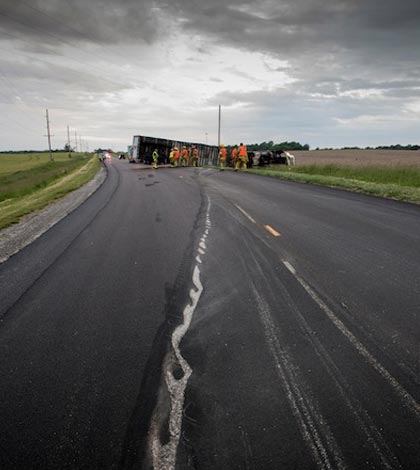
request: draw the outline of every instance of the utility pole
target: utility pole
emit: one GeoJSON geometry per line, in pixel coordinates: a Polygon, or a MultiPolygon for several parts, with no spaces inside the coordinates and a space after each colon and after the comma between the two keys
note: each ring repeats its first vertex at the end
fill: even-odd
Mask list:
{"type": "Polygon", "coordinates": [[[80,152],[84,153],[83,152],[83,148],[81,135],[79,136],[80,148],[80,152]]]}
{"type": "Polygon", "coordinates": [[[78,142],[77,137],[77,133],[75,130],[75,151],[78,152],[78,142]]]}
{"type": "Polygon", "coordinates": [[[67,125],[67,135],[68,139],[67,143],[68,147],[68,157],[71,158],[71,147],[70,140],[69,125],[67,125]]]}
{"type": "Polygon", "coordinates": [[[49,155],[50,161],[53,161],[51,146],[51,137],[49,124],[49,120],[48,109],[46,109],[46,115],[47,129],[47,133],[49,149],[49,155]]]}
{"type": "Polygon", "coordinates": [[[218,146],[220,149],[220,140],[221,124],[221,106],[219,103],[219,109],[218,126],[218,146]]]}

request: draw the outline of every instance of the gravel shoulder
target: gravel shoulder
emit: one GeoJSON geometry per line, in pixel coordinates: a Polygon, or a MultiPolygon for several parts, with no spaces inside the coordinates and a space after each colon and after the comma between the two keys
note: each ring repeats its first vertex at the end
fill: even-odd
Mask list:
{"type": "Polygon", "coordinates": [[[101,168],[92,180],[80,188],[68,194],[58,201],[39,211],[37,211],[22,218],[20,222],[4,229],[0,230],[0,263],[2,263],[38,238],[44,233],[66,216],[78,207],[96,191],[103,183],[107,175],[106,169],[101,168]]]}

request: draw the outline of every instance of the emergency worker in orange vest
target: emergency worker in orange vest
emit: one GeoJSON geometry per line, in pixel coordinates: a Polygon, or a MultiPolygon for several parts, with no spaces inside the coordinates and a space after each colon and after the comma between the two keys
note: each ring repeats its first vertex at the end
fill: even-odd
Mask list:
{"type": "Polygon", "coordinates": [[[238,154],[238,150],[237,145],[234,145],[231,151],[232,165],[233,166],[235,167],[237,159],[238,154]]]}
{"type": "Polygon", "coordinates": [[[220,164],[220,170],[223,171],[225,167],[226,163],[227,154],[227,150],[222,143],[220,146],[219,156],[220,164]]]}
{"type": "Polygon", "coordinates": [[[172,166],[174,167],[178,167],[178,165],[180,153],[177,147],[174,147],[173,151],[172,166]]]}
{"type": "Polygon", "coordinates": [[[194,167],[196,167],[198,166],[199,154],[198,148],[194,146],[192,146],[191,152],[190,165],[194,167]]]}
{"type": "Polygon", "coordinates": [[[248,158],[247,150],[245,145],[242,142],[239,147],[237,161],[235,165],[235,171],[236,171],[240,168],[245,169],[247,168],[248,158]]]}
{"type": "Polygon", "coordinates": [[[183,167],[189,166],[188,165],[188,156],[189,156],[187,148],[184,146],[182,147],[181,156],[181,163],[183,167]]]}

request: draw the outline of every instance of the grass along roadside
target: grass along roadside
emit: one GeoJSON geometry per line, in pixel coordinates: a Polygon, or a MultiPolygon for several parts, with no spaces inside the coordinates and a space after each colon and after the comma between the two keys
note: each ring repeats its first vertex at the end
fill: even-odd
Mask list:
{"type": "Polygon", "coordinates": [[[82,154],[73,154],[72,158],[68,158],[68,153],[59,153],[55,155],[54,161],[50,161],[48,155],[42,154],[4,154],[0,155],[0,202],[9,199],[18,198],[42,188],[86,164],[89,156],[82,154]]]}
{"type": "Polygon", "coordinates": [[[245,170],[251,173],[307,183],[339,188],[373,195],[416,203],[420,203],[420,167],[396,165],[392,166],[346,167],[335,165],[306,165],[299,167],[294,167],[290,170],[286,167],[274,167],[245,170]]]}
{"type": "Polygon", "coordinates": [[[66,171],[62,173],[35,185],[32,185],[32,179],[29,183],[32,189],[28,192],[21,188],[11,197],[5,199],[0,202],[0,228],[4,228],[19,221],[21,217],[32,212],[43,208],[52,202],[62,197],[68,193],[80,187],[92,179],[99,169],[99,161],[93,156],[89,156],[80,161],[78,165],[67,167],[66,171]],[[69,169],[74,169],[70,173],[69,169]]]}

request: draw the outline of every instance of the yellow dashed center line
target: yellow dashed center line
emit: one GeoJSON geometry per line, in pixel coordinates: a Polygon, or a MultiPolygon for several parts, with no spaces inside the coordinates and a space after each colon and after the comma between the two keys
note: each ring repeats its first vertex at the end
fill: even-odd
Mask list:
{"type": "MultiPolygon", "coordinates": [[[[257,222],[241,207],[237,204],[233,203],[234,206],[250,221],[254,224],[257,224],[257,222]]],[[[267,224],[263,225],[263,226],[269,233],[275,237],[280,237],[281,235],[281,233],[280,233],[274,229],[274,228],[267,224]]]]}
{"type": "Polygon", "coordinates": [[[273,228],[269,225],[264,225],[264,228],[275,237],[279,237],[282,235],[278,232],[273,228]]]}

